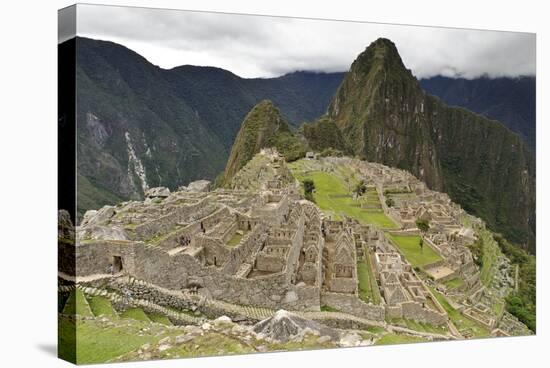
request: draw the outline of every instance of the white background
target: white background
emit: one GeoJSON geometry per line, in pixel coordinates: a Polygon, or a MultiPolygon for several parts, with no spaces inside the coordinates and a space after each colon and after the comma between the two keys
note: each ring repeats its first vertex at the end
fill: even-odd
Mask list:
{"type": "MultiPolygon", "coordinates": [[[[56,83],[57,9],[69,5],[70,1],[44,1],[3,1],[0,17],[0,74],[0,258],[0,364],[5,367],[62,367],[70,365],[56,358],[56,184],[56,128],[57,114],[56,83]]],[[[549,197],[548,193],[548,164],[544,159],[548,153],[548,109],[542,101],[548,101],[550,36],[547,11],[543,1],[401,0],[382,1],[348,0],[315,1],[259,0],[118,1],[88,2],[173,8],[382,22],[537,32],[537,133],[538,161],[537,205],[538,217],[538,336],[532,337],[510,338],[303,352],[260,354],[244,356],[140,363],[125,363],[123,367],[287,367],[316,365],[320,367],[365,366],[392,367],[398,364],[427,367],[529,367],[548,366],[550,343],[548,304],[548,251],[543,232],[548,226],[549,197]]]]}

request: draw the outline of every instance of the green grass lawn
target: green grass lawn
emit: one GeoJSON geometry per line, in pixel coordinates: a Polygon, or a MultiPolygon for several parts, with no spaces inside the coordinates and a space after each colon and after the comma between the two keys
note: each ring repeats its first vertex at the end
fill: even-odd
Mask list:
{"type": "Polygon", "coordinates": [[[359,290],[359,296],[362,301],[369,303],[374,303],[374,294],[372,289],[372,285],[370,281],[370,276],[368,268],[369,267],[364,260],[360,260],[357,264],[357,274],[359,285],[358,284],[359,290]]]}
{"type": "MultiPolygon", "coordinates": [[[[361,209],[359,201],[353,199],[348,188],[348,184],[341,178],[337,174],[317,171],[310,172],[306,175],[299,173],[293,169],[293,173],[300,182],[307,178],[314,181],[316,189],[313,196],[318,206],[324,211],[330,214],[333,214],[335,219],[341,219],[343,215],[356,219],[362,223],[367,224],[371,224],[384,229],[397,229],[396,224],[384,214],[382,210],[372,209],[361,209]]],[[[349,188],[353,187],[351,178],[349,181],[349,188]]]]}
{"type": "Polygon", "coordinates": [[[380,302],[380,293],[369,263],[365,260],[360,260],[357,264],[357,273],[359,285],[359,297],[364,301],[368,303],[379,304],[380,302]]]}
{"type": "Polygon", "coordinates": [[[427,339],[420,337],[400,334],[388,333],[383,336],[375,342],[375,345],[383,345],[398,344],[413,343],[424,342],[428,341],[427,339]]]}
{"type": "Polygon", "coordinates": [[[497,243],[494,239],[490,231],[485,230],[478,232],[483,242],[483,264],[480,271],[480,279],[484,286],[489,287],[492,281],[494,275],[496,271],[494,268],[496,267],[496,261],[501,252],[499,247],[497,243]]]}
{"type": "Polygon", "coordinates": [[[474,321],[468,318],[452,307],[444,296],[432,288],[430,288],[432,293],[445,310],[449,316],[454,325],[457,327],[459,331],[466,330],[471,331],[474,337],[486,337],[490,336],[490,332],[485,327],[474,321]]]}
{"type": "Polygon", "coordinates": [[[145,312],[140,308],[130,308],[122,312],[120,316],[123,318],[128,318],[140,321],[149,322],[150,322],[150,320],[145,312]]]}
{"type": "Polygon", "coordinates": [[[239,244],[244,235],[244,234],[242,235],[238,233],[235,233],[232,237],[227,243],[228,246],[233,247],[239,244]]]}
{"type": "Polygon", "coordinates": [[[98,319],[84,320],[77,320],[76,322],[65,317],[61,316],[59,324],[59,335],[60,343],[65,345],[60,345],[59,355],[73,361],[75,356],[70,350],[74,349],[75,327],[76,329],[76,363],[81,364],[103,363],[127,353],[135,350],[146,343],[154,343],[171,334],[180,334],[181,331],[170,331],[158,325],[153,325],[147,322],[132,320],[119,324],[121,319],[113,320],[116,325],[107,325],[98,319]],[[144,330],[145,326],[149,329],[144,330]]]}
{"type": "Polygon", "coordinates": [[[89,297],[88,302],[93,313],[96,316],[104,315],[109,316],[115,316],[113,317],[119,316],[113,308],[111,303],[109,299],[101,296],[94,296],[90,298],[89,297]]]}
{"type": "Polygon", "coordinates": [[[407,260],[415,267],[421,267],[438,261],[442,259],[431,247],[426,244],[422,247],[419,246],[420,237],[415,235],[414,236],[404,235],[398,235],[386,234],[394,243],[404,255],[407,260]]]}
{"type": "Polygon", "coordinates": [[[63,309],[63,314],[76,315],[86,316],[90,317],[94,315],[93,314],[83,293],[80,289],[75,289],[70,295],[66,302],[66,303],[63,309]]]}

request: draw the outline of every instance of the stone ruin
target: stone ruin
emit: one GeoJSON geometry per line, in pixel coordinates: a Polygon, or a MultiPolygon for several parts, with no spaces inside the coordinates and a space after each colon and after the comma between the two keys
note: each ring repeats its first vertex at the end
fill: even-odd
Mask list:
{"type": "MultiPolygon", "coordinates": [[[[301,198],[299,183],[294,179],[281,155],[274,149],[264,149],[235,175],[228,189],[210,190],[210,183],[201,181],[171,193],[167,188],[150,188],[144,201],[130,201],[86,213],[76,232],[76,242],[59,242],[59,277],[65,280],[114,279],[133,278],[166,292],[178,291],[198,294],[205,298],[233,304],[296,311],[319,311],[323,306],[373,321],[383,321],[389,318],[403,318],[439,325],[447,324],[448,316],[413,268],[378,228],[349,219],[335,221],[325,216],[316,205],[301,198]],[[381,292],[380,304],[366,303],[359,296],[358,259],[370,259],[376,287],[381,292]]],[[[467,287],[479,285],[479,273],[466,246],[475,240],[474,232],[460,224],[460,217],[464,212],[445,195],[428,190],[423,183],[404,171],[348,158],[325,158],[321,160],[308,160],[312,164],[323,162],[325,170],[334,170],[342,162],[356,169],[368,184],[376,188],[383,211],[402,228],[397,232],[417,233],[415,222],[418,218],[429,219],[431,226],[429,232],[423,235],[425,243],[441,256],[442,261],[426,267],[426,271],[436,283],[458,276],[465,280],[467,287]],[[385,195],[395,197],[394,206],[388,207],[384,202],[385,195]]],[[[467,312],[484,321],[484,314],[472,306],[467,312]]],[[[489,326],[494,326],[493,321],[486,321],[489,326]]]]}

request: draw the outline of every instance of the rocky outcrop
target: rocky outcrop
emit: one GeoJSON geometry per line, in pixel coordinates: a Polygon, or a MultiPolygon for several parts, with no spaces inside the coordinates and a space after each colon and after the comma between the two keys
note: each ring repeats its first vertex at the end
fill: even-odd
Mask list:
{"type": "Polygon", "coordinates": [[[146,191],[145,193],[145,197],[148,198],[165,198],[169,196],[170,195],[170,191],[168,188],[164,187],[154,187],[156,188],[151,188],[146,191]]]}
{"type": "Polygon", "coordinates": [[[312,333],[321,336],[327,336],[331,339],[337,340],[340,337],[338,331],[320,324],[314,321],[303,318],[284,310],[278,310],[274,316],[261,321],[254,326],[253,331],[262,337],[275,341],[286,342],[303,338],[305,334],[312,333]]]}
{"type": "Polygon", "coordinates": [[[182,186],[178,189],[181,191],[194,192],[207,192],[210,190],[211,186],[211,182],[207,180],[199,180],[191,182],[186,186],[182,186]]]}

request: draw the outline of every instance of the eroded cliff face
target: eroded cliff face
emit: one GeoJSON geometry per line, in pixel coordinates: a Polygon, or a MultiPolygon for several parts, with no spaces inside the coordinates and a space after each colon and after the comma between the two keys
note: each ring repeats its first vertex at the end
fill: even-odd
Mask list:
{"type": "Polygon", "coordinates": [[[526,148],[520,137],[499,123],[463,109],[448,107],[437,98],[426,94],[420,87],[418,81],[404,65],[394,44],[386,39],[378,39],[357,57],[329,106],[328,115],[342,131],[355,154],[365,159],[408,170],[425,182],[433,189],[448,192],[452,199],[474,214],[481,217],[494,229],[516,243],[527,245],[534,251],[535,221],[535,158],[526,148]]]}

